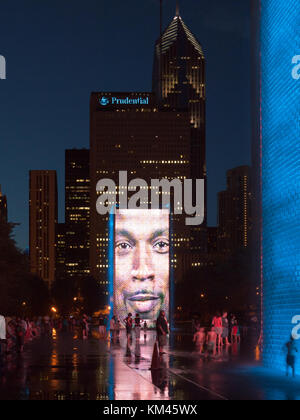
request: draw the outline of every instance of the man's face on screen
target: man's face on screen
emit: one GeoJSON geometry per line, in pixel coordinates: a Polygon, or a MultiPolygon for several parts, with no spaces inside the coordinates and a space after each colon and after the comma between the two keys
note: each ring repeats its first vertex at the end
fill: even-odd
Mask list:
{"type": "Polygon", "coordinates": [[[142,319],[156,319],[160,310],[164,309],[168,310],[169,300],[169,257],[170,253],[169,226],[169,212],[164,210],[119,210],[116,215],[115,246],[115,302],[117,311],[123,316],[130,312],[135,313],[139,313],[142,319]]]}

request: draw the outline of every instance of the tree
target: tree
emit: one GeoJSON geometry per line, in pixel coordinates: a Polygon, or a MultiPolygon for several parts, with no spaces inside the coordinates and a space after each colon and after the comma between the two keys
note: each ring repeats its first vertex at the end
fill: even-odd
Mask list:
{"type": "Polygon", "coordinates": [[[101,304],[102,288],[94,277],[88,276],[89,277],[81,278],[78,282],[78,287],[79,291],[82,301],[83,311],[88,313],[92,313],[100,309],[101,304]]]}
{"type": "Polygon", "coordinates": [[[64,315],[68,315],[74,311],[74,299],[78,294],[78,290],[74,279],[67,277],[63,279],[57,279],[52,286],[51,295],[55,305],[57,306],[60,314],[64,315]]]}
{"type": "Polygon", "coordinates": [[[45,315],[49,313],[50,305],[50,296],[47,284],[39,277],[30,273],[25,273],[23,276],[23,280],[20,286],[20,295],[22,302],[26,302],[25,311],[26,315],[30,317],[37,315],[45,315]]]}
{"type": "Polygon", "coordinates": [[[49,300],[48,290],[44,282],[39,277],[35,276],[30,273],[28,257],[17,248],[13,235],[14,224],[8,223],[0,220],[0,312],[7,315],[18,315],[24,314],[24,309],[26,306],[26,313],[31,316],[34,315],[39,315],[46,311],[49,300]],[[24,301],[25,305],[21,306],[24,301]]]}

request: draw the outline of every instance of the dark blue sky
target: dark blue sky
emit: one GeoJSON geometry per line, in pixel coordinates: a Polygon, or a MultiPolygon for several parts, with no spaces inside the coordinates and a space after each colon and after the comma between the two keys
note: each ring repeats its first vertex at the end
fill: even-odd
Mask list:
{"type": "MultiPolygon", "coordinates": [[[[0,55],[5,55],[7,62],[7,80],[0,80],[0,182],[3,192],[8,196],[9,220],[21,224],[15,231],[18,245],[22,248],[28,247],[28,189],[30,169],[55,169],[58,173],[60,222],[64,217],[64,149],[89,147],[89,92],[98,90],[117,91],[151,91],[152,66],[154,43],[159,34],[159,0],[87,0],[83,2],[78,0],[11,0],[0,4],[0,55]]],[[[209,225],[215,225],[217,218],[217,192],[226,187],[226,170],[250,162],[250,0],[181,0],[181,16],[203,46],[207,62],[207,144],[209,225]]],[[[175,15],[176,0],[164,0],[164,28],[175,15]]]]}

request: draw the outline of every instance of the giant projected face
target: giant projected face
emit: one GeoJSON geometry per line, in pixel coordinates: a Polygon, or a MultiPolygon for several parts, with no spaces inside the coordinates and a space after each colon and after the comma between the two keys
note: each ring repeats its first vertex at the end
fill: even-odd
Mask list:
{"type": "Polygon", "coordinates": [[[139,312],[141,319],[146,320],[149,327],[154,326],[160,310],[165,310],[168,317],[169,309],[169,263],[170,249],[169,226],[169,210],[117,210],[115,217],[115,241],[114,292],[114,311],[122,323],[130,311],[134,316],[139,312]]]}

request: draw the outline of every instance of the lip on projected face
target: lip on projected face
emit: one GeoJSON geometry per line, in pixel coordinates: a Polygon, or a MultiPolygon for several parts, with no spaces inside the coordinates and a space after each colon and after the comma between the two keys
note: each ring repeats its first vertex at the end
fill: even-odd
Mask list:
{"type": "Polygon", "coordinates": [[[131,301],[135,301],[137,302],[142,301],[140,302],[155,300],[159,299],[159,297],[158,296],[143,294],[138,294],[128,299],[131,301]]]}
{"type": "Polygon", "coordinates": [[[160,304],[160,297],[152,294],[144,293],[137,293],[133,295],[132,295],[127,299],[129,304],[136,312],[145,313],[153,311],[153,310],[157,304],[160,304]]]}

